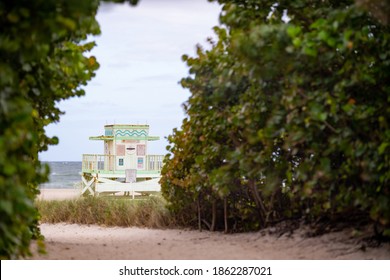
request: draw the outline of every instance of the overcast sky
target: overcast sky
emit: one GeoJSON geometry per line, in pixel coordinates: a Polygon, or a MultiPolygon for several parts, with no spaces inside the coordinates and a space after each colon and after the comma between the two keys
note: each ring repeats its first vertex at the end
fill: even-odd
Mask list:
{"type": "Polygon", "coordinates": [[[95,39],[97,45],[92,52],[98,59],[100,66],[96,76],[86,88],[86,96],[73,98],[60,103],[59,108],[67,113],[61,117],[60,123],[47,126],[47,134],[51,136],[56,135],[61,140],[58,146],[50,146],[48,151],[39,155],[42,161],[81,161],[82,154],[91,153],[103,154],[103,142],[88,140],[89,136],[104,135],[104,124],[150,124],[150,136],[160,136],[161,140],[149,142],[149,154],[166,154],[167,137],[175,127],[180,127],[184,114],[181,104],[188,99],[189,93],[179,85],[180,79],[188,75],[188,67],[180,60],[183,54],[195,55],[195,44],[208,45],[206,38],[214,36],[212,27],[218,25],[219,5],[205,0],[142,0],[135,8],[125,4],[103,4],[98,13],[97,18],[103,33],[95,39]]]}

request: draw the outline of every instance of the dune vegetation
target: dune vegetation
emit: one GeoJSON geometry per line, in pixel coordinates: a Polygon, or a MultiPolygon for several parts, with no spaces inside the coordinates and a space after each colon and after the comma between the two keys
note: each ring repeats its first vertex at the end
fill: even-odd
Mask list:
{"type": "Polygon", "coordinates": [[[152,196],[145,199],[141,198],[137,199],[133,199],[126,197],[81,197],[76,199],[64,200],[37,200],[36,205],[41,216],[39,220],[43,223],[61,223],[94,224],[108,226],[133,227],[131,226],[154,228],[161,228],[166,227],[172,224],[172,218],[165,206],[165,200],[160,196],[152,196]]]}

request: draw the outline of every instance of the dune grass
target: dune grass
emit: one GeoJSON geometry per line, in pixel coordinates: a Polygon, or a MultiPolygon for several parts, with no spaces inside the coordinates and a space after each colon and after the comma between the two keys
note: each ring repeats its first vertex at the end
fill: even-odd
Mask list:
{"type": "Polygon", "coordinates": [[[172,218],[166,208],[164,199],[160,196],[154,196],[143,199],[132,199],[125,197],[87,197],[70,200],[53,201],[47,200],[37,200],[36,204],[41,216],[41,222],[46,223],[62,223],[93,224],[109,226],[117,226],[128,227],[132,226],[154,228],[162,228],[167,227],[172,224],[172,218]]]}

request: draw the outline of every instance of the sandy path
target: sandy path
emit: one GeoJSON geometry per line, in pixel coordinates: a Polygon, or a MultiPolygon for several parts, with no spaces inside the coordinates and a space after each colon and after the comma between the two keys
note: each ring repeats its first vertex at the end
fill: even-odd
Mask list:
{"type": "Polygon", "coordinates": [[[368,248],[363,251],[356,240],[350,239],[348,231],[327,234],[320,237],[310,238],[302,238],[303,230],[296,231],[291,237],[283,236],[279,238],[275,235],[269,235],[265,231],[253,233],[233,234],[214,233],[205,231],[201,232],[189,230],[160,230],[137,228],[121,228],[117,227],[109,228],[104,227],[69,224],[42,224],[41,229],[46,239],[47,255],[35,255],[33,259],[90,259],[94,260],[101,259],[203,259],[334,259],[390,259],[390,244],[377,248],[368,248]]]}
{"type": "Polygon", "coordinates": [[[38,199],[45,200],[61,200],[74,199],[80,196],[81,190],[77,189],[40,189],[40,194],[38,195],[38,199]]]}
{"type": "MultiPolygon", "coordinates": [[[[276,235],[270,235],[265,231],[253,233],[231,234],[226,234],[215,232],[184,230],[161,230],[138,228],[105,227],[70,224],[41,224],[41,230],[46,239],[46,245],[47,255],[34,254],[33,259],[90,259],[94,260],[101,259],[125,260],[130,259],[230,259],[385,259],[390,260],[390,243],[378,248],[367,248],[363,251],[355,239],[351,239],[348,231],[327,234],[319,237],[311,238],[304,237],[304,230],[295,231],[290,237],[284,235],[280,237],[276,235]]],[[[80,194],[80,190],[72,189],[42,189],[38,199],[50,200],[69,199],[75,198],[80,194]]]]}

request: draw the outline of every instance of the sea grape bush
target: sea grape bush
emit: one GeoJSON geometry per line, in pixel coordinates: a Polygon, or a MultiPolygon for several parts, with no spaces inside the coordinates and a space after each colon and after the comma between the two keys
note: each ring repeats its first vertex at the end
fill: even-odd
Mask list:
{"type": "MultiPolygon", "coordinates": [[[[38,238],[40,234],[37,225],[40,216],[34,205],[34,200],[38,192],[38,184],[47,181],[48,168],[39,161],[37,153],[47,150],[49,145],[54,145],[58,143],[57,137],[48,137],[45,133],[45,126],[58,121],[62,113],[58,107],[58,101],[86,94],[82,88],[94,75],[99,66],[95,57],[85,54],[95,46],[94,42],[88,42],[87,36],[100,34],[100,29],[95,17],[100,3],[100,0],[38,0],[34,1],[22,0],[0,1],[0,201],[0,259],[20,258],[30,254],[29,246],[32,238],[38,238]]],[[[110,2],[137,4],[138,0],[111,0],[110,2]]]]}
{"type": "Polygon", "coordinates": [[[390,27],[353,1],[269,1],[241,0],[229,1],[219,0],[223,7],[220,19],[222,25],[216,28],[217,42],[210,41],[210,50],[203,50],[200,46],[195,57],[182,56],[189,67],[190,75],[182,80],[182,87],[190,89],[191,95],[184,107],[187,116],[180,129],[175,130],[168,139],[170,144],[162,173],[162,190],[171,210],[187,225],[196,225],[214,230],[222,229],[235,231],[257,229],[282,220],[293,218],[303,218],[309,221],[350,219],[355,216],[362,221],[371,221],[381,234],[390,235],[390,125],[390,27]]]}
{"type": "MultiPolygon", "coordinates": [[[[45,126],[54,122],[58,122],[62,113],[58,107],[58,101],[75,96],[81,96],[85,94],[82,88],[94,75],[99,65],[94,57],[86,54],[95,44],[86,40],[88,35],[96,35],[101,32],[95,17],[100,1],[96,0],[33,0],[1,0],[0,5],[0,218],[0,259],[20,258],[30,254],[29,248],[31,239],[41,236],[37,226],[39,215],[34,205],[34,200],[38,192],[38,184],[47,180],[48,168],[39,161],[37,153],[47,150],[48,146],[58,143],[57,137],[48,137],[45,133],[45,126]]],[[[129,4],[136,4],[137,0],[128,0],[129,4]]],[[[126,2],[123,0],[117,0],[111,2],[126,2]]]]}
{"type": "Polygon", "coordinates": [[[48,169],[38,161],[38,152],[46,150],[48,146],[59,142],[55,136],[51,138],[45,135],[44,126],[57,121],[62,113],[57,106],[58,101],[74,96],[82,96],[84,92],[81,86],[93,77],[98,65],[94,57],[84,55],[93,47],[94,43],[82,43],[88,34],[99,34],[99,26],[95,19],[98,1],[38,1],[24,1],[0,1],[0,119],[1,123],[0,134],[0,252],[1,259],[22,257],[29,254],[29,246],[31,239],[39,235],[37,224],[39,216],[33,202],[38,191],[37,185],[47,180],[48,169]]]}

